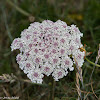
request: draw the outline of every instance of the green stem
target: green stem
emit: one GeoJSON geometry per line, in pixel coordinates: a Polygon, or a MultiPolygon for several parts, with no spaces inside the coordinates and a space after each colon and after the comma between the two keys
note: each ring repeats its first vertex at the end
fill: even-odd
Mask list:
{"type": "Polygon", "coordinates": [[[86,60],[91,64],[95,66],[100,67],[100,65],[98,64],[96,64],[91,61],[87,58],[85,57],[86,60]]]}
{"type": "Polygon", "coordinates": [[[31,16],[30,14],[17,6],[13,3],[12,4],[11,0],[7,0],[8,3],[12,6],[18,11],[22,14],[28,17],[31,16]]]}

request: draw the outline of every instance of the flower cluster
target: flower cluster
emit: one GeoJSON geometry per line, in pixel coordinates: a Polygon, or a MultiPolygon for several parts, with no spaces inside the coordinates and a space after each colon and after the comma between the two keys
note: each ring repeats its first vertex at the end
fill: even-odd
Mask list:
{"type": "Polygon", "coordinates": [[[75,70],[74,69],[73,64],[75,63],[74,58],[74,56],[77,62],[80,67],[82,66],[84,61],[84,56],[86,54],[79,49],[84,46],[81,43],[81,38],[83,35],[75,25],[68,26],[66,23],[60,20],[53,22],[49,20],[45,20],[41,23],[35,22],[31,24],[30,25],[30,26],[21,33],[21,38],[18,38],[14,39],[11,45],[11,49],[12,51],[18,49],[20,50],[20,54],[17,55],[16,59],[19,66],[24,72],[31,81],[37,83],[42,83],[44,75],[48,75],[46,76],[52,75],[55,80],[56,81],[57,81],[61,78],[62,78],[68,74],[68,70],[71,71],[75,70]]]}

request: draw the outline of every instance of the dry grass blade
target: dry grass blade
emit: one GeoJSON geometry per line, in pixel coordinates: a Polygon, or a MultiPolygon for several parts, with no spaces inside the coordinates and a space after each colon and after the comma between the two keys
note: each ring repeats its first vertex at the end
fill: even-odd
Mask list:
{"type": "Polygon", "coordinates": [[[11,75],[7,74],[2,74],[4,75],[0,76],[0,79],[5,82],[10,82],[11,83],[15,81],[16,78],[17,77],[12,74],[11,75]]]}
{"type": "Polygon", "coordinates": [[[79,81],[79,75],[80,74],[76,73],[76,86],[79,97],[81,100],[81,93],[79,81]]]}
{"type": "Polygon", "coordinates": [[[3,90],[6,96],[9,97],[10,97],[10,93],[8,93],[8,92],[3,86],[3,90]]]}
{"type": "Polygon", "coordinates": [[[76,66],[76,70],[78,74],[78,78],[80,79],[83,89],[84,87],[83,82],[82,71],[81,67],[79,67],[75,57],[74,58],[76,66]]]}
{"type": "Polygon", "coordinates": [[[74,58],[76,66],[76,86],[79,97],[79,98],[77,99],[82,100],[82,98],[80,86],[79,81],[80,79],[83,89],[84,87],[83,82],[82,71],[81,67],[79,67],[75,57],[74,58]]]}
{"type": "Polygon", "coordinates": [[[92,82],[91,80],[91,88],[93,93],[97,100],[99,100],[99,99],[96,95],[93,89],[92,82]]]}
{"type": "Polygon", "coordinates": [[[88,95],[90,92],[88,92],[84,98],[84,100],[86,100],[88,95]]]}

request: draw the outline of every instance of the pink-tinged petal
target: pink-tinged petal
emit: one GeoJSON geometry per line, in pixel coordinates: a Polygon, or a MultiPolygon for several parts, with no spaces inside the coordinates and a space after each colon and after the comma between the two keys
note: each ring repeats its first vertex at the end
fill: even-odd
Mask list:
{"type": "Polygon", "coordinates": [[[62,38],[60,41],[63,43],[66,41],[62,38]]]}
{"type": "Polygon", "coordinates": [[[53,28],[57,30],[58,28],[59,27],[55,27],[53,28]]]}
{"type": "Polygon", "coordinates": [[[14,44],[16,44],[18,41],[19,40],[14,40],[14,44]]]}
{"type": "Polygon", "coordinates": [[[18,62],[21,61],[21,57],[19,56],[17,59],[18,62]]]}
{"type": "Polygon", "coordinates": [[[70,37],[70,34],[68,33],[65,34],[67,35],[65,36],[70,37]]]}
{"type": "Polygon", "coordinates": [[[76,43],[79,43],[79,39],[77,37],[75,40],[76,43]]]}
{"type": "Polygon", "coordinates": [[[29,48],[33,47],[32,46],[32,44],[29,44],[29,48]]]}
{"type": "Polygon", "coordinates": [[[34,72],[33,76],[36,77],[38,77],[38,73],[34,72]]]}
{"type": "Polygon", "coordinates": [[[69,65],[70,63],[67,59],[65,62],[66,65],[69,65]]]}
{"type": "Polygon", "coordinates": [[[68,26],[64,25],[62,26],[65,28],[68,26]]]}
{"type": "Polygon", "coordinates": [[[58,59],[53,59],[53,62],[54,64],[58,62],[58,59]]]}
{"type": "Polygon", "coordinates": [[[19,47],[23,47],[23,43],[18,44],[21,46],[19,47]]]}
{"type": "Polygon", "coordinates": [[[35,61],[37,63],[41,62],[40,61],[40,58],[36,58],[35,61]]]}
{"type": "Polygon", "coordinates": [[[42,33],[40,34],[41,38],[44,34],[42,33]]]}
{"type": "Polygon", "coordinates": [[[52,34],[48,34],[47,37],[53,36],[52,35],[52,34]]]}
{"type": "Polygon", "coordinates": [[[26,63],[26,67],[28,68],[31,67],[30,63],[26,63]]]}
{"type": "Polygon", "coordinates": [[[54,36],[59,36],[59,34],[55,33],[54,32],[54,36]]]}
{"type": "Polygon", "coordinates": [[[56,42],[55,41],[54,46],[58,46],[58,43],[56,42]]]}
{"type": "Polygon", "coordinates": [[[73,50],[74,48],[75,47],[71,45],[69,49],[69,50],[73,50]]]}
{"type": "Polygon", "coordinates": [[[24,29],[23,32],[26,32],[26,29],[24,29]]]}
{"type": "Polygon", "coordinates": [[[45,52],[45,49],[40,50],[43,52],[45,52]]]}
{"type": "Polygon", "coordinates": [[[58,72],[58,77],[62,75],[62,72],[60,72],[62,71],[58,72]]]}
{"type": "Polygon", "coordinates": [[[51,69],[49,67],[45,67],[44,71],[45,70],[47,72],[51,69]]]}
{"type": "Polygon", "coordinates": [[[45,28],[46,31],[50,29],[51,28],[46,27],[48,28],[45,28]]]}
{"type": "Polygon", "coordinates": [[[26,52],[26,56],[28,57],[30,55],[29,52],[26,52]]]}
{"type": "Polygon", "coordinates": [[[77,32],[78,32],[78,29],[76,28],[73,29],[77,32]]]}
{"type": "Polygon", "coordinates": [[[27,40],[30,39],[30,35],[27,35],[26,38],[27,40]]]}
{"type": "Polygon", "coordinates": [[[55,55],[56,51],[55,48],[54,50],[53,48],[52,53],[54,53],[55,55]]]}
{"type": "Polygon", "coordinates": [[[62,49],[60,50],[61,54],[64,54],[66,52],[64,51],[66,50],[62,49]]]}
{"type": "Polygon", "coordinates": [[[50,55],[46,54],[43,56],[47,59],[50,57],[48,56],[50,55]]]}
{"type": "Polygon", "coordinates": [[[40,26],[38,27],[42,29],[43,27],[44,26],[40,26]]]}
{"type": "Polygon", "coordinates": [[[38,53],[38,49],[35,49],[34,52],[37,53],[38,53]]]}
{"type": "Polygon", "coordinates": [[[33,46],[36,46],[38,44],[33,44],[33,46]]]}
{"type": "Polygon", "coordinates": [[[36,42],[37,40],[37,38],[34,38],[33,42],[36,42]]]}
{"type": "Polygon", "coordinates": [[[46,48],[49,48],[49,45],[46,45],[46,48]]]}
{"type": "Polygon", "coordinates": [[[33,31],[33,34],[37,34],[36,30],[34,33],[33,31]]]}
{"type": "Polygon", "coordinates": [[[82,55],[81,57],[81,54],[78,54],[77,58],[80,59],[81,59],[82,55]]]}
{"type": "Polygon", "coordinates": [[[39,43],[40,48],[42,44],[43,43],[39,43]]]}

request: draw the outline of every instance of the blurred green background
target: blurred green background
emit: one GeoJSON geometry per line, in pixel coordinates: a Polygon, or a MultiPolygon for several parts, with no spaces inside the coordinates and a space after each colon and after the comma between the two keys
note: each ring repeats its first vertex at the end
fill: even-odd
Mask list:
{"type": "MultiPolygon", "coordinates": [[[[16,62],[16,58],[15,58],[19,51],[17,51],[11,52],[10,46],[12,42],[13,38],[20,37],[20,33],[29,26],[29,24],[35,21],[42,22],[42,21],[47,19],[49,20],[56,21],[59,19],[66,22],[68,25],[75,24],[77,25],[82,33],[84,33],[84,37],[82,39],[82,43],[87,45],[86,48],[87,52],[92,52],[92,54],[88,56],[88,59],[94,62],[96,58],[99,44],[100,42],[100,0],[0,0],[0,75],[5,74],[3,73],[10,74],[12,73],[20,79],[27,79],[26,75],[20,70],[17,63],[16,62]]],[[[76,85],[75,87],[76,82],[75,71],[71,72],[69,72],[69,74],[58,82],[54,82],[51,76],[49,77],[45,77],[44,79],[44,83],[46,84],[41,85],[33,84],[25,82],[21,82],[19,81],[11,83],[2,83],[0,80],[0,97],[7,96],[19,96],[19,100],[77,100],[78,94],[77,95],[76,85]]],[[[93,65],[92,65],[85,60],[85,62],[82,68],[83,72],[84,85],[85,87],[83,91],[81,92],[87,97],[85,98],[84,96],[84,100],[97,100],[96,95],[98,98],[98,100],[100,100],[100,68],[96,67],[93,74],[92,79],[92,84],[94,92],[92,91],[91,84],[89,81],[93,68],[93,65]]],[[[100,64],[100,61],[97,63],[100,64]]]]}

